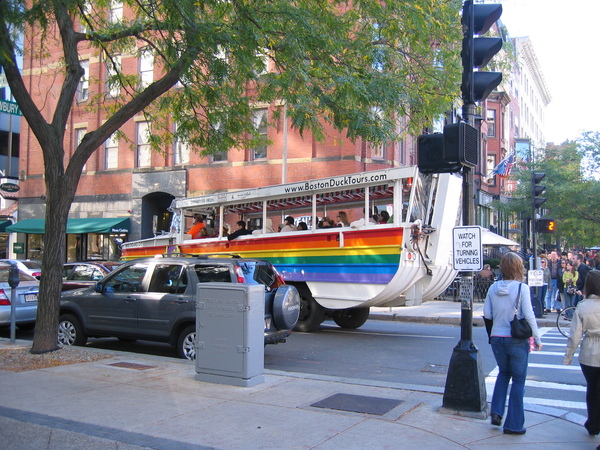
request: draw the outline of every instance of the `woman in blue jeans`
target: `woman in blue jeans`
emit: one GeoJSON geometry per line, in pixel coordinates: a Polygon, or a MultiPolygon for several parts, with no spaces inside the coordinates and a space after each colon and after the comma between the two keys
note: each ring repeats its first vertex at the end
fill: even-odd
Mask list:
{"type": "Polygon", "coordinates": [[[515,253],[507,253],[501,258],[500,267],[502,279],[493,284],[488,291],[484,306],[484,319],[493,320],[493,324],[490,334],[490,340],[492,348],[499,370],[494,389],[491,406],[491,424],[501,426],[505,410],[509,381],[513,380],[509,398],[508,407],[503,429],[505,434],[525,434],[526,430],[524,426],[524,407],[523,403],[525,382],[527,373],[528,358],[530,347],[528,339],[516,339],[511,337],[511,330],[510,323],[514,317],[518,298],[520,298],[519,307],[517,314],[519,318],[525,318],[532,328],[535,345],[535,350],[540,350],[542,346],[530,298],[530,291],[528,286],[522,282],[524,269],[521,258],[515,253]]]}

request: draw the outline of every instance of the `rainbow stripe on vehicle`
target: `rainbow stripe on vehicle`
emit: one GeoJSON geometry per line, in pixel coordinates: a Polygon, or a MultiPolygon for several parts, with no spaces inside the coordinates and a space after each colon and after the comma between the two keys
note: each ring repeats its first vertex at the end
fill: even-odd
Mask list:
{"type": "Polygon", "coordinates": [[[123,258],[127,260],[137,258],[176,252],[192,254],[235,254],[245,258],[265,259],[271,262],[287,281],[387,284],[397,272],[399,267],[404,231],[403,227],[393,227],[379,225],[375,228],[358,230],[350,229],[339,229],[297,232],[280,234],[250,235],[230,241],[223,239],[205,239],[189,240],[177,245],[165,245],[145,247],[124,248],[123,258]]]}

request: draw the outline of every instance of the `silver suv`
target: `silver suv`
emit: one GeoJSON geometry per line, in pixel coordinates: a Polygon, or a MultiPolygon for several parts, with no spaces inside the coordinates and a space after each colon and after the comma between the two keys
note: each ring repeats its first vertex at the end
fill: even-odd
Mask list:
{"type": "Polygon", "coordinates": [[[248,259],[201,256],[197,257],[168,257],[139,259],[124,264],[92,287],[65,292],[61,296],[58,338],[61,345],[85,345],[89,337],[115,337],[132,340],[141,339],[168,342],[175,346],[180,357],[195,360],[196,308],[195,302],[197,284],[204,282],[225,282],[249,284],[263,284],[265,288],[265,303],[264,336],[265,344],[283,343],[290,334],[298,319],[300,307],[300,297],[295,287],[285,284],[276,270],[268,261],[248,259]]]}

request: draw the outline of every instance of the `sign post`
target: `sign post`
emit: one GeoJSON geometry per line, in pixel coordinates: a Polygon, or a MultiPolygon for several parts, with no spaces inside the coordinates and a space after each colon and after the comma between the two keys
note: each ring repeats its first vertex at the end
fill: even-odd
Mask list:
{"type": "Polygon", "coordinates": [[[481,359],[478,350],[472,339],[473,307],[473,272],[483,270],[483,252],[480,226],[467,226],[453,228],[453,268],[458,271],[464,272],[461,278],[459,293],[461,304],[461,339],[453,351],[448,371],[443,400],[443,408],[452,411],[467,411],[487,417],[487,395],[481,359]]]}

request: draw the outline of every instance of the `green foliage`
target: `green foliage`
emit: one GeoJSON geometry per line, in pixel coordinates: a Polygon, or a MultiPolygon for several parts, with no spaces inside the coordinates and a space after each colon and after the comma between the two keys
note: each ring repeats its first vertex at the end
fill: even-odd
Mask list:
{"type": "MultiPolygon", "coordinates": [[[[417,0],[409,2],[397,0],[384,2],[358,1],[350,5],[346,2],[318,0],[255,0],[251,1],[189,0],[166,0],[159,2],[124,1],[125,11],[133,11],[134,17],[115,21],[109,15],[111,0],[71,0],[65,1],[37,0],[8,10],[0,23],[6,29],[26,23],[46,37],[37,48],[26,49],[42,58],[48,48],[81,49],[92,46],[103,60],[110,61],[113,56],[132,54],[142,48],[150,48],[165,77],[171,76],[171,87],[181,81],[175,88],[141,100],[142,89],[136,76],[118,71],[111,76],[111,82],[122,85],[120,97],[107,99],[104,92],[96,92],[90,107],[103,109],[115,114],[138,107],[153,124],[153,133],[162,136],[153,142],[159,146],[170,141],[171,119],[185,125],[177,128],[180,136],[205,153],[216,153],[250,145],[255,134],[250,118],[253,103],[287,103],[287,113],[293,126],[303,132],[309,130],[322,137],[324,120],[345,131],[351,141],[361,137],[374,143],[392,141],[407,132],[418,134],[435,117],[448,109],[459,93],[460,1],[417,0]],[[406,129],[398,129],[398,118],[409,117],[406,129]],[[266,71],[266,63],[274,64],[274,70],[266,71]],[[61,35],[53,33],[58,22],[61,35]],[[81,23],[86,33],[77,33],[81,23]]],[[[126,114],[100,132],[99,143],[132,116],[126,114]]],[[[10,65],[12,51],[4,51],[0,63],[10,65]]],[[[57,74],[68,69],[69,63],[55,69],[57,74]]],[[[10,41],[0,40],[0,48],[6,50],[10,41]]]]}
{"type": "Polygon", "coordinates": [[[490,259],[484,259],[484,265],[487,264],[489,264],[492,269],[495,268],[499,268],[500,260],[501,259],[496,258],[492,258],[490,259]]]}
{"type": "Polygon", "coordinates": [[[556,220],[556,231],[552,234],[538,234],[538,243],[559,243],[566,248],[598,245],[600,241],[600,217],[597,212],[598,200],[600,196],[600,132],[586,132],[576,141],[567,141],[558,146],[549,146],[538,155],[536,150],[536,159],[535,166],[522,162],[511,176],[517,183],[518,187],[516,192],[507,203],[494,202],[494,206],[505,214],[526,218],[531,217],[531,171],[545,172],[546,176],[540,183],[546,186],[546,191],[543,195],[547,200],[542,207],[543,216],[556,220]]]}

